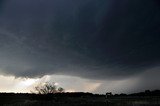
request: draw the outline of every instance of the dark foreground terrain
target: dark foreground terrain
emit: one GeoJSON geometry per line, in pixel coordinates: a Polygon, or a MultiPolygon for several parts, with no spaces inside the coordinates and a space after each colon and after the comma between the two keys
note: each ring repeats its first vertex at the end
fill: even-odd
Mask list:
{"type": "Polygon", "coordinates": [[[106,98],[106,95],[100,95],[89,93],[62,93],[42,95],[34,94],[23,94],[5,93],[1,93],[0,96],[0,106],[160,106],[160,91],[156,90],[158,91],[151,91],[153,92],[148,91],[139,93],[131,94],[130,95],[122,94],[111,95],[106,98]]]}
{"type": "Polygon", "coordinates": [[[97,106],[97,103],[100,106],[106,106],[105,100],[105,96],[103,95],[94,95],[90,93],[68,93],[46,94],[42,95],[38,94],[23,94],[5,93],[1,93],[0,96],[0,106],[85,106],[97,106]]]}

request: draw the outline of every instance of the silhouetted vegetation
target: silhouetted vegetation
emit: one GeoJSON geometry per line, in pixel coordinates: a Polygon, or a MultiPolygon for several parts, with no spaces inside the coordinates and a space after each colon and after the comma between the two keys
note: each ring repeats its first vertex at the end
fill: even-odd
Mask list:
{"type": "Polygon", "coordinates": [[[130,94],[116,94],[108,96],[104,95],[88,93],[78,92],[71,93],[67,92],[60,93],[60,92],[55,93],[39,94],[32,94],[24,93],[26,94],[20,93],[16,93],[18,94],[12,93],[0,93],[0,106],[160,106],[160,90],[151,91],[147,90],[144,92],[142,92],[130,94]]]}
{"type": "Polygon", "coordinates": [[[60,93],[64,92],[64,88],[61,87],[57,88],[58,87],[54,84],[56,83],[51,83],[47,82],[43,84],[40,84],[36,86],[34,91],[32,91],[33,93],[44,94],[51,94],[54,93],[52,94],[56,93],[60,93]]]}

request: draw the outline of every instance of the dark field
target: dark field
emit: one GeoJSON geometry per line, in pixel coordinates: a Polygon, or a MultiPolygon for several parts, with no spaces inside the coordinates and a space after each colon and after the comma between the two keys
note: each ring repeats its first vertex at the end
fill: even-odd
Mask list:
{"type": "Polygon", "coordinates": [[[103,95],[95,95],[88,93],[73,93],[55,94],[40,95],[36,94],[14,94],[2,93],[4,94],[0,94],[0,106],[85,106],[97,106],[97,104],[101,106],[106,106],[105,100],[105,96],[103,95]]]}
{"type": "Polygon", "coordinates": [[[107,98],[106,99],[105,95],[96,95],[89,93],[71,93],[53,94],[42,95],[34,94],[23,94],[5,93],[1,93],[0,96],[0,106],[160,106],[160,96],[156,96],[140,95],[114,95],[107,98]]]}

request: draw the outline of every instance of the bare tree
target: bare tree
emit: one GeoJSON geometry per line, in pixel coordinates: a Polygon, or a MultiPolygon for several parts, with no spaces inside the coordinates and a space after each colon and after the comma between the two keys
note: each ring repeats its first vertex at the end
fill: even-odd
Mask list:
{"type": "Polygon", "coordinates": [[[62,93],[63,91],[64,93],[64,88],[60,87],[58,88],[58,92],[62,93]]]}
{"type": "Polygon", "coordinates": [[[35,87],[34,91],[36,92],[34,93],[43,94],[48,94],[52,93],[52,94],[56,93],[60,93],[64,92],[64,88],[60,87],[59,88],[54,84],[56,83],[50,83],[46,82],[48,83],[40,84],[39,85],[35,87]]]}

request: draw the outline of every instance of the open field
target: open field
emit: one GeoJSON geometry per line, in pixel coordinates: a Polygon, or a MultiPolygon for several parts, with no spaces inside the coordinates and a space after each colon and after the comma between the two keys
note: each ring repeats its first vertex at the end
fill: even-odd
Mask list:
{"type": "Polygon", "coordinates": [[[75,93],[69,94],[71,93],[57,94],[40,95],[32,94],[15,94],[9,93],[11,94],[3,93],[1,94],[0,95],[0,106],[160,106],[160,97],[158,96],[113,96],[106,99],[105,96],[106,95],[95,95],[88,93],[75,93]]]}
{"type": "Polygon", "coordinates": [[[121,96],[123,97],[112,97],[108,99],[108,105],[111,106],[160,106],[160,97],[158,96],[141,96],[143,97],[137,96],[125,96],[127,97],[123,96],[125,97],[121,96]]]}
{"type": "Polygon", "coordinates": [[[69,94],[65,93],[67,94],[56,94],[58,95],[52,94],[45,95],[31,94],[0,94],[0,106],[85,106],[97,106],[98,103],[101,106],[106,106],[105,97],[104,95],[100,95],[96,96],[89,93],[90,94],[69,94]]]}

